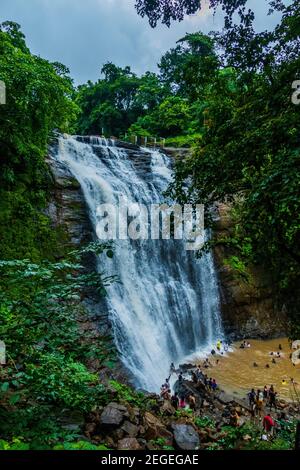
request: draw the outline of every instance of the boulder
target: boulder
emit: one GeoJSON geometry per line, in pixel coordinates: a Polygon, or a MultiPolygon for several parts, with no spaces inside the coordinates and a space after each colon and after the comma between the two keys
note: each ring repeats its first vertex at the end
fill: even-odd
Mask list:
{"type": "Polygon", "coordinates": [[[200,444],[200,440],[198,434],[195,430],[191,425],[175,424],[174,426],[173,424],[174,438],[177,447],[181,450],[195,450],[199,449],[200,444]]]}
{"type": "Polygon", "coordinates": [[[64,410],[58,418],[58,422],[60,423],[62,428],[68,431],[79,432],[84,426],[85,421],[84,419],[84,415],[77,411],[68,411],[64,410]]]}
{"type": "Polygon", "coordinates": [[[115,428],[119,426],[129,415],[126,407],[117,403],[112,402],[105,407],[101,415],[100,420],[100,424],[104,426],[115,427],[115,428]]]}
{"type": "MultiPolygon", "coordinates": [[[[106,435],[105,442],[106,446],[110,449],[116,449],[117,446],[115,442],[112,438],[113,437],[107,436],[106,435]]],[[[102,438],[101,437],[100,442],[102,442],[102,438]]]]}
{"type": "Polygon", "coordinates": [[[119,441],[118,442],[118,450],[141,450],[141,447],[137,439],[133,438],[125,438],[119,441]]]}
{"type": "Polygon", "coordinates": [[[128,409],[129,414],[129,418],[132,424],[138,425],[140,421],[140,410],[137,408],[133,408],[129,406],[128,409]]]}
{"type": "Polygon", "coordinates": [[[135,425],[128,421],[125,421],[121,429],[126,433],[124,434],[128,434],[128,436],[133,438],[137,436],[139,431],[139,427],[135,425]]]}
{"type": "Polygon", "coordinates": [[[85,435],[89,438],[91,438],[92,435],[95,434],[96,429],[97,425],[95,422],[90,422],[92,423],[87,423],[85,427],[85,435]]]}
{"type": "Polygon", "coordinates": [[[184,363],[186,364],[181,364],[179,365],[179,369],[186,372],[187,371],[193,369],[195,369],[195,364],[187,363],[189,364],[184,363]]]}
{"type": "Polygon", "coordinates": [[[163,404],[160,409],[161,414],[168,416],[171,416],[175,414],[175,408],[173,407],[169,401],[165,400],[163,404]]]}
{"type": "Polygon", "coordinates": [[[161,421],[152,414],[150,412],[146,412],[144,416],[144,424],[145,432],[144,437],[148,440],[156,439],[160,437],[165,439],[169,442],[173,440],[173,438],[172,433],[169,432],[161,421]]]}

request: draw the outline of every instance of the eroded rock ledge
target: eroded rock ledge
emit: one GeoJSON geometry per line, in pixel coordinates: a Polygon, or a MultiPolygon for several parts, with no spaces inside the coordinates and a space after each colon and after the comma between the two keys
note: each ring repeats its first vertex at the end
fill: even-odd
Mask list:
{"type": "Polygon", "coordinates": [[[220,286],[222,315],[225,329],[228,334],[234,339],[246,338],[265,338],[278,337],[286,335],[287,329],[287,318],[285,312],[276,308],[271,283],[266,274],[260,266],[254,266],[249,269],[249,280],[243,280],[234,270],[226,261],[233,253],[223,244],[220,241],[229,235],[233,229],[233,222],[230,213],[230,207],[224,204],[218,204],[216,212],[216,216],[214,234],[215,239],[219,242],[215,247],[214,251],[216,266],[218,270],[220,286]]]}

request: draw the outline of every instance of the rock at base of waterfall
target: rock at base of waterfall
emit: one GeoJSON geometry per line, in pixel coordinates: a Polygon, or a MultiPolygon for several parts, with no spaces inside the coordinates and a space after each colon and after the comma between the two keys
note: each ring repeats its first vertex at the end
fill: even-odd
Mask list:
{"type": "Polygon", "coordinates": [[[161,414],[164,415],[168,416],[172,416],[174,415],[176,410],[175,409],[171,404],[169,401],[165,400],[163,404],[160,409],[161,414]]]}
{"type": "Polygon", "coordinates": [[[176,445],[180,450],[197,450],[200,445],[200,440],[198,434],[191,425],[178,424],[180,425],[173,425],[174,437],[176,445]]]}
{"type": "Polygon", "coordinates": [[[160,438],[165,438],[168,442],[167,446],[168,445],[172,445],[169,443],[172,442],[173,438],[172,433],[168,431],[162,422],[152,414],[148,412],[146,412],[144,418],[145,437],[148,441],[149,440],[160,438]]]}
{"type": "Polygon", "coordinates": [[[140,450],[142,449],[137,439],[133,438],[124,438],[118,442],[118,450],[140,450]]]}
{"type": "Polygon", "coordinates": [[[130,437],[133,438],[137,436],[139,431],[139,427],[133,424],[129,421],[125,421],[121,429],[130,437]]]}
{"type": "Polygon", "coordinates": [[[83,427],[85,422],[83,414],[77,411],[63,411],[58,417],[57,419],[59,423],[64,430],[73,431],[79,432],[83,427]]]}
{"type": "Polygon", "coordinates": [[[100,420],[100,424],[106,426],[114,427],[118,427],[124,420],[125,418],[129,417],[129,415],[126,407],[117,403],[112,402],[105,407],[101,415],[100,420]]]}

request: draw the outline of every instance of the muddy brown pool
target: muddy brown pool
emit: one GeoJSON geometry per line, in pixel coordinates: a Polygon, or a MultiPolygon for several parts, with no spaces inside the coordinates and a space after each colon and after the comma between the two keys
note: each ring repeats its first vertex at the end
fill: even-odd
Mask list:
{"type": "MultiPolygon", "coordinates": [[[[231,347],[232,351],[227,352],[225,356],[210,356],[209,359],[212,365],[207,371],[208,376],[216,379],[221,389],[238,395],[243,398],[251,388],[262,388],[266,385],[268,386],[273,385],[281,398],[292,401],[297,401],[297,394],[300,400],[300,365],[294,367],[290,359],[291,348],[287,338],[281,338],[274,340],[248,340],[252,348],[240,349],[241,342],[234,343],[231,347]],[[279,343],[282,347],[281,358],[275,358],[276,364],[272,363],[272,357],[269,352],[275,352],[279,351],[279,343]],[[296,386],[292,384],[291,377],[296,382],[296,386]],[[253,366],[254,361],[259,367],[253,366]],[[216,364],[216,359],[219,359],[219,364],[216,364]],[[265,367],[268,363],[269,368],[265,367]]],[[[200,358],[198,362],[202,363],[200,358]]]]}

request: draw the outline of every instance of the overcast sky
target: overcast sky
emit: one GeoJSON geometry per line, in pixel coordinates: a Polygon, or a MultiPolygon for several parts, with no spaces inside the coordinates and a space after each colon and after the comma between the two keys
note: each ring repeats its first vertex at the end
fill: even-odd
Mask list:
{"type": "MultiPolygon", "coordinates": [[[[90,80],[94,81],[99,78],[101,65],[109,60],[120,66],[130,65],[134,71],[140,74],[148,70],[156,71],[156,65],[163,53],[176,44],[174,43],[187,32],[201,31],[206,32],[222,28],[222,16],[219,11],[215,17],[206,7],[199,14],[186,18],[182,23],[175,23],[169,28],[162,26],[152,29],[148,24],[147,19],[143,19],[138,16],[134,7],[135,0],[1,0],[0,21],[11,20],[20,23],[27,39],[27,43],[32,51],[51,61],[57,61],[61,62],[70,68],[71,74],[77,84],[90,80]]],[[[257,29],[265,29],[275,21],[266,15],[266,0],[250,0],[257,13],[257,29]]]]}

